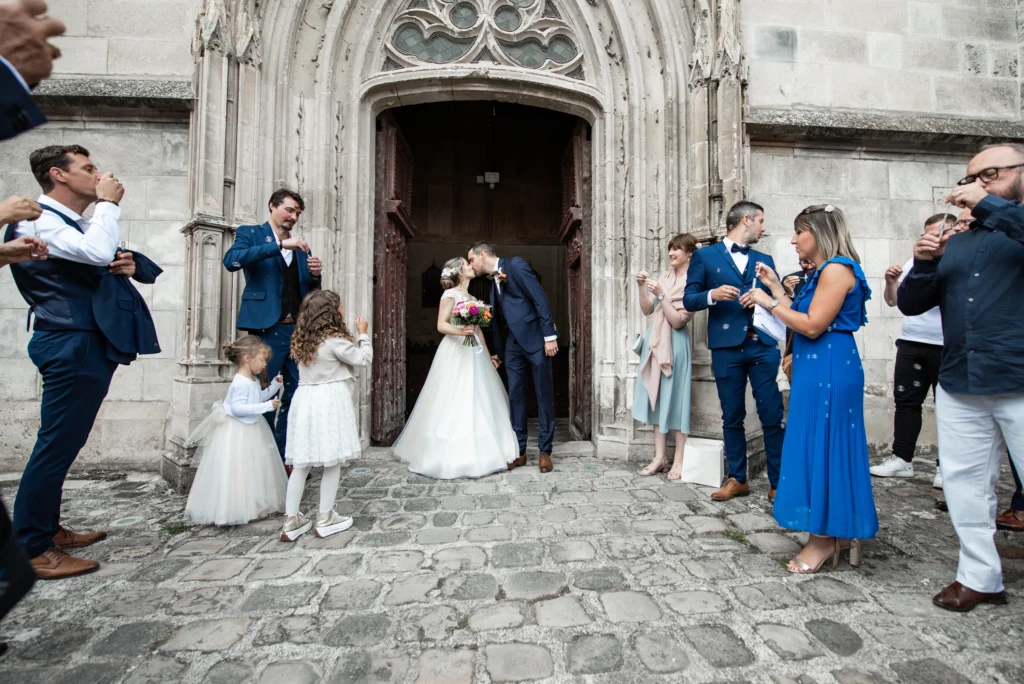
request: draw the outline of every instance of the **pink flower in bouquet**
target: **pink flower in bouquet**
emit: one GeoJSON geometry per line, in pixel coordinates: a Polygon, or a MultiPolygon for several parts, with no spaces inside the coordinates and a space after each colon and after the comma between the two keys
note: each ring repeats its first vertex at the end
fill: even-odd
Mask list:
{"type": "Polygon", "coordinates": [[[479,311],[478,307],[474,305],[469,308],[469,311],[470,315],[475,315],[479,313],[479,311]]]}

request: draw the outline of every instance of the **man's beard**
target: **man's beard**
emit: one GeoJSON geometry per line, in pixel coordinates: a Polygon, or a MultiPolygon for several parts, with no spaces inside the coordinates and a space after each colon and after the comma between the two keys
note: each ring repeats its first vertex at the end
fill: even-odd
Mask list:
{"type": "Polygon", "coordinates": [[[1021,203],[1024,199],[1024,172],[1018,171],[1015,182],[1003,192],[992,192],[997,196],[1006,200],[1021,203]]]}

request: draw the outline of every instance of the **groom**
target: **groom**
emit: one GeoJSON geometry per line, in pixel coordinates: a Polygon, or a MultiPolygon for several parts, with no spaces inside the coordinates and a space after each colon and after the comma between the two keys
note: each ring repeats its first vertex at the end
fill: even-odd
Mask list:
{"type": "Polygon", "coordinates": [[[477,276],[485,275],[491,278],[491,304],[495,310],[499,328],[492,334],[497,354],[492,358],[505,362],[508,381],[511,419],[518,440],[520,456],[508,466],[509,470],[526,464],[527,433],[526,376],[529,371],[532,375],[539,408],[539,470],[544,473],[552,471],[551,453],[555,421],[554,396],[551,359],[558,351],[558,334],[553,322],[548,299],[535,273],[526,261],[519,257],[499,260],[492,245],[486,242],[478,242],[469,249],[468,260],[477,276]]]}

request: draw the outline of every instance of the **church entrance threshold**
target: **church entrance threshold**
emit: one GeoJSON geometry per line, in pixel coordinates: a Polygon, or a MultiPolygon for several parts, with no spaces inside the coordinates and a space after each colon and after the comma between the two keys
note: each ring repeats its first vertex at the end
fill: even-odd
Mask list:
{"type": "MultiPolygon", "coordinates": [[[[543,109],[497,102],[475,101],[418,105],[389,110],[378,117],[374,278],[375,313],[372,442],[389,446],[399,434],[418,397],[440,339],[435,326],[441,293],[440,272],[447,259],[465,255],[473,241],[487,240],[495,244],[500,258],[520,256],[531,264],[546,291],[559,334],[560,350],[553,363],[557,417],[574,439],[590,439],[591,393],[589,128],[575,117],[543,109]]],[[[478,277],[469,290],[483,301],[489,301],[490,281],[478,277]]],[[[537,415],[532,385],[528,391],[530,416],[537,415]]]]}

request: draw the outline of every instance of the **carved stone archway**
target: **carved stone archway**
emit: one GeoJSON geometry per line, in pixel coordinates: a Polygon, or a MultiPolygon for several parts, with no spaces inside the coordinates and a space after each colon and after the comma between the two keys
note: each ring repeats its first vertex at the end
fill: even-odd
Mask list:
{"type": "MultiPolygon", "coordinates": [[[[225,251],[235,224],[263,221],[265,199],[274,188],[288,185],[308,200],[302,230],[325,263],[325,286],[340,291],[348,311],[372,311],[374,117],[390,107],[447,100],[491,99],[535,105],[578,115],[592,126],[593,192],[592,224],[594,444],[601,456],[624,459],[650,441],[650,435],[635,427],[630,410],[637,363],[626,342],[642,323],[630,285],[632,272],[662,267],[666,238],[684,230],[709,239],[717,230],[721,205],[741,196],[743,187],[742,76],[735,0],[608,0],[357,0],[270,2],[258,0],[207,0],[196,29],[197,105],[192,120],[192,219],[183,231],[189,244],[189,275],[183,373],[176,383],[165,473],[173,482],[187,481],[189,455],[185,437],[223,388],[228,371],[219,355],[219,345],[232,336],[238,279],[216,269],[212,256],[225,251]],[[436,56],[449,45],[459,45],[454,58],[436,56]],[[518,20],[502,7],[516,9],[518,20]]],[[[369,436],[368,386],[363,385],[360,412],[364,442],[369,436]]]]}

